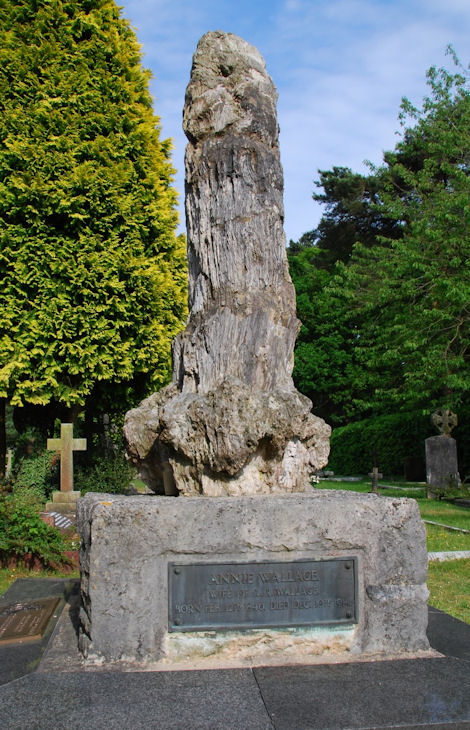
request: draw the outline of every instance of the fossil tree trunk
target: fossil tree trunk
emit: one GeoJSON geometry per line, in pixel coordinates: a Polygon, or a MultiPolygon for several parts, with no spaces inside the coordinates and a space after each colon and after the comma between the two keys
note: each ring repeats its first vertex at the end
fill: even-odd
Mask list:
{"type": "Polygon", "coordinates": [[[309,474],[326,464],[329,448],[329,426],[310,413],[311,402],[295,390],[292,380],[293,350],[299,325],[296,315],[295,293],[288,271],[283,224],[283,176],[280,162],[276,108],[277,92],[258,51],[236,35],[210,31],[198,44],[186,93],[183,124],[188,141],[186,153],[186,206],[189,276],[189,318],[186,329],[173,342],[173,384],[146,399],[126,416],[125,433],[129,452],[151,489],[163,493],[230,495],[301,491],[309,487],[309,474]]]}

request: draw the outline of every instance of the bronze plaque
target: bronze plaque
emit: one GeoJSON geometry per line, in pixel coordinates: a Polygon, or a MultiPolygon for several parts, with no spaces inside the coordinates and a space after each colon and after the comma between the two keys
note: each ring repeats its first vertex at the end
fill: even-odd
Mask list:
{"type": "Polygon", "coordinates": [[[259,562],[239,563],[169,564],[169,631],[211,630],[218,629],[246,629],[346,624],[357,623],[357,559],[352,557],[284,562],[259,562]]]}
{"type": "Polygon", "coordinates": [[[29,641],[40,639],[44,633],[49,621],[55,610],[61,598],[57,597],[55,598],[38,599],[33,601],[12,603],[0,606],[0,644],[29,641]]]}

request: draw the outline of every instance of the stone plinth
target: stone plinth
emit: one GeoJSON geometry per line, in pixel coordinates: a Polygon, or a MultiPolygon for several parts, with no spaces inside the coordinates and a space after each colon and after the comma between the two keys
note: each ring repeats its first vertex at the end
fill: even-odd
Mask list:
{"type": "Polygon", "coordinates": [[[428,486],[431,492],[433,487],[439,490],[445,490],[459,485],[460,481],[458,470],[457,451],[455,439],[448,435],[443,434],[425,439],[426,467],[426,476],[428,486]]]}
{"type": "Polygon", "coordinates": [[[77,502],[80,497],[80,491],[76,490],[67,492],[59,491],[54,491],[52,494],[52,501],[47,502],[45,509],[48,512],[58,512],[64,514],[75,514],[77,502]]]}
{"type": "MultiPolygon", "coordinates": [[[[426,636],[427,616],[427,558],[424,527],[415,500],[386,498],[342,492],[315,492],[307,494],[184,499],[159,496],[127,497],[89,493],[77,505],[78,529],[82,538],[81,556],[82,586],[80,648],[90,661],[154,663],[158,666],[225,666],[271,663],[307,663],[333,656],[398,655],[429,649],[426,636]],[[324,560],[328,558],[353,560],[357,570],[356,621],[336,626],[315,626],[185,631],[169,631],[168,564],[238,563],[245,567],[260,562],[285,563],[286,570],[296,561],[324,560]]],[[[321,600],[323,587],[316,596],[321,600]]]]}

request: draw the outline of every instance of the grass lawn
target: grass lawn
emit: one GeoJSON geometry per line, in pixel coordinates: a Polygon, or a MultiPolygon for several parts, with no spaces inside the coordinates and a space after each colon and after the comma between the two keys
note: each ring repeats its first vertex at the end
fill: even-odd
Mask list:
{"type": "Polygon", "coordinates": [[[0,595],[4,593],[11,584],[18,578],[78,578],[79,574],[77,571],[66,573],[58,571],[33,571],[26,568],[17,567],[15,568],[0,568],[0,595]]]}
{"type": "Polygon", "coordinates": [[[465,622],[470,624],[470,560],[457,560],[441,563],[429,563],[428,586],[430,593],[429,602],[434,606],[465,622]]]}

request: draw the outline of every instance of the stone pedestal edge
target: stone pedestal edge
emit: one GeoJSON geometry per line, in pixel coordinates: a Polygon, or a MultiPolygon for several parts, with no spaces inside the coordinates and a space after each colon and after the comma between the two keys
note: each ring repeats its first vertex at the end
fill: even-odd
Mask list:
{"type": "Polygon", "coordinates": [[[77,504],[77,526],[81,536],[81,578],[80,649],[91,661],[149,663],[159,666],[184,663],[206,664],[311,662],[318,656],[401,655],[427,651],[427,558],[424,527],[415,501],[341,492],[320,492],[267,497],[183,498],[148,496],[129,497],[89,494],[77,504]],[[358,557],[358,624],[344,627],[235,631],[204,631],[176,633],[168,632],[168,563],[279,561],[311,560],[341,556],[358,557]]]}

